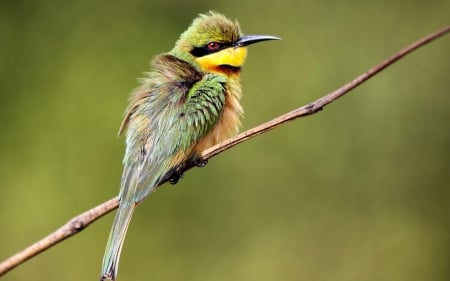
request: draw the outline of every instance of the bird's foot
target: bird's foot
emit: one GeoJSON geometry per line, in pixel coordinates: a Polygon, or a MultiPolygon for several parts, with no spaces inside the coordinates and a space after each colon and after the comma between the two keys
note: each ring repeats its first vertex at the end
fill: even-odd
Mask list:
{"type": "Polygon", "coordinates": [[[168,180],[170,184],[175,185],[180,179],[181,178],[183,177],[183,173],[179,173],[175,171],[169,178],[168,180]]]}
{"type": "Polygon", "coordinates": [[[208,161],[209,160],[198,158],[194,160],[193,163],[195,166],[199,167],[203,167],[207,165],[208,161]]]}
{"type": "MultiPolygon", "coordinates": [[[[168,182],[173,185],[175,185],[183,176],[183,172],[180,172],[183,170],[179,167],[174,169],[173,169],[168,178],[168,182]]],[[[193,160],[192,159],[192,164],[198,167],[205,167],[208,162],[208,160],[198,158],[193,160]]]]}

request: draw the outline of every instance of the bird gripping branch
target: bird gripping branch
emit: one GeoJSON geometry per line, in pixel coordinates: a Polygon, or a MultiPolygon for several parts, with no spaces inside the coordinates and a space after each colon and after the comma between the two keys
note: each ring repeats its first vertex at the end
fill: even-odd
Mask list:
{"type": "Polygon", "coordinates": [[[278,40],[278,37],[263,35],[243,35],[238,24],[217,13],[210,12],[198,16],[184,33],[180,37],[171,51],[154,57],[151,64],[152,70],[141,80],[142,84],[134,92],[120,129],[119,134],[126,132],[126,149],[123,162],[124,168],[119,196],[120,202],[113,224],[104,255],[100,280],[116,280],[120,255],[127,229],[136,206],[152,193],[161,182],[168,178],[175,183],[180,176],[181,167],[187,163],[196,163],[202,151],[234,135],[238,132],[243,111],[239,101],[242,95],[239,77],[242,66],[246,58],[248,45],[267,40],[278,40]]]}

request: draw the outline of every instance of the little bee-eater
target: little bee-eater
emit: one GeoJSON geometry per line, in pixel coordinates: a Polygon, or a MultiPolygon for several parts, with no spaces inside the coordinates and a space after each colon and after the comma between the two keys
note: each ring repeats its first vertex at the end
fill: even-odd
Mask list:
{"type": "Polygon", "coordinates": [[[119,258],[125,235],[135,207],[147,197],[163,181],[169,179],[175,182],[179,178],[182,167],[188,163],[196,163],[202,151],[236,134],[238,130],[243,110],[240,104],[241,90],[239,78],[241,67],[245,60],[247,52],[246,46],[260,41],[280,39],[274,36],[262,35],[243,35],[238,24],[217,13],[212,12],[198,16],[190,26],[180,37],[171,51],[154,57],[151,64],[152,68],[142,80],[142,85],[134,91],[131,101],[120,129],[119,134],[126,130],[126,149],[123,163],[124,167],[119,198],[119,205],[108,241],[102,265],[101,280],[116,280],[119,258]]]}

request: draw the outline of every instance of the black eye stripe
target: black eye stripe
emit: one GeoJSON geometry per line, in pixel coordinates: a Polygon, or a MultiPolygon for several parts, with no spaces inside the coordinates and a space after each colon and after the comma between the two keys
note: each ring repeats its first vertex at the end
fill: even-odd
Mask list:
{"type": "Polygon", "coordinates": [[[217,52],[224,49],[232,46],[232,43],[225,43],[217,42],[219,45],[220,46],[216,49],[212,50],[208,48],[208,44],[198,47],[194,47],[190,52],[193,56],[197,57],[201,57],[209,54],[217,52]]]}

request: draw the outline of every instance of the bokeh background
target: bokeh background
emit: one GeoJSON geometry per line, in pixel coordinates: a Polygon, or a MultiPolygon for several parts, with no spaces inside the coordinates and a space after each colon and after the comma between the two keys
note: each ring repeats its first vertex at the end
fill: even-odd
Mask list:
{"type": "MultiPolygon", "coordinates": [[[[129,230],[121,260],[119,280],[385,280],[449,280],[450,272],[450,159],[450,35],[414,53],[314,116],[302,119],[249,141],[212,159],[206,168],[190,170],[177,186],[165,186],[138,208],[129,230]]],[[[116,195],[119,187],[124,140],[116,136],[129,95],[153,55],[170,50],[178,36],[198,13],[214,9],[239,20],[244,32],[272,34],[282,37],[283,41],[262,43],[251,47],[243,75],[245,117],[244,130],[311,101],[342,85],[420,37],[450,23],[450,1],[307,1],[290,0],[268,1],[109,1],[1,1],[0,5],[0,259],[4,259],[54,230],[72,217],[116,195]]],[[[6,281],[39,280],[97,280],[106,241],[113,218],[110,214],[72,238],[36,257],[1,278],[6,281]]]]}

